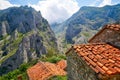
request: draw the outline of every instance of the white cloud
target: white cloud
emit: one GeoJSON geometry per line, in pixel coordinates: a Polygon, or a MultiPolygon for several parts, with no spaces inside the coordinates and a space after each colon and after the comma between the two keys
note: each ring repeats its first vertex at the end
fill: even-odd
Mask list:
{"type": "Polygon", "coordinates": [[[71,15],[77,11],[78,11],[79,7],[77,1],[75,0],[42,0],[44,1],[39,1],[38,4],[34,5],[29,4],[29,6],[31,6],[37,10],[39,11],[40,10],[42,14],[43,17],[47,19],[50,23],[61,21],[63,21],[70,17],[71,15]]]}
{"type": "Polygon", "coordinates": [[[106,5],[111,5],[112,4],[112,0],[103,0],[101,4],[100,3],[99,7],[102,7],[106,5]]]}
{"type": "Polygon", "coordinates": [[[102,0],[95,0],[88,6],[97,6],[97,4],[102,0]]]}
{"type": "Polygon", "coordinates": [[[5,9],[9,7],[15,6],[19,6],[18,5],[14,5],[9,2],[10,1],[4,0],[0,0],[1,5],[0,3],[0,9],[5,9]]]}

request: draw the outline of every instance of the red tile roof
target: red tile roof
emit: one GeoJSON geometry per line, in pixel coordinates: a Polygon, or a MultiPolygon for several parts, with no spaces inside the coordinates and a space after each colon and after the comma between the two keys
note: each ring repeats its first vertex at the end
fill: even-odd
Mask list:
{"type": "Polygon", "coordinates": [[[66,60],[62,60],[56,63],[57,67],[59,67],[64,70],[67,66],[67,64],[66,60]]]}
{"type": "MultiPolygon", "coordinates": [[[[66,75],[66,72],[62,69],[59,67],[57,67],[57,65],[52,63],[46,62],[40,62],[38,63],[27,70],[27,74],[28,74],[30,80],[45,80],[49,78],[50,77],[57,75],[66,75]]],[[[66,66],[66,65],[65,64],[65,66],[66,66]]]]}
{"type": "Polygon", "coordinates": [[[110,75],[113,74],[120,73],[120,50],[108,44],[102,43],[98,43],[100,44],[92,44],[78,45],[74,45],[73,47],[75,51],[78,55],[82,57],[83,61],[84,59],[86,63],[97,73],[106,74],[110,75]]]}

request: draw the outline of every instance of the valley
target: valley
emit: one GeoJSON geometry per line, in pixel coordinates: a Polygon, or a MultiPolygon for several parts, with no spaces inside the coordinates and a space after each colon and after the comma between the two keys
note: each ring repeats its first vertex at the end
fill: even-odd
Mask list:
{"type": "MultiPolygon", "coordinates": [[[[0,10],[0,80],[17,80],[20,76],[22,80],[28,80],[29,78],[27,72],[28,69],[40,62],[42,63],[47,62],[45,63],[49,62],[52,65],[58,64],[57,63],[62,60],[66,60],[67,59],[65,54],[72,45],[79,44],[87,44],[89,39],[96,34],[99,30],[103,28],[104,25],[116,23],[116,24],[120,24],[120,4],[116,4],[118,5],[107,5],[103,7],[92,7],[86,6],[82,7],[75,13],[69,18],[63,22],[59,23],[60,22],[56,23],[56,22],[51,24],[42,16],[40,11],[37,11],[33,8],[28,6],[12,7],[2,10],[0,10]]],[[[50,80],[67,80],[67,76],[56,75],[51,77],[50,76],[50,80]]],[[[63,69],[67,72],[67,68],[63,69]]]]}

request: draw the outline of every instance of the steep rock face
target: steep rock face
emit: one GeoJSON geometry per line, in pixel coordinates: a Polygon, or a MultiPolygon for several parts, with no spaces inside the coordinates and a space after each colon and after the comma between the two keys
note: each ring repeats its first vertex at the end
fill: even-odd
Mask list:
{"type": "Polygon", "coordinates": [[[22,54],[23,54],[23,58],[24,62],[28,62],[30,59],[34,59],[38,57],[40,57],[40,55],[48,53],[46,51],[45,45],[44,47],[42,40],[42,36],[41,38],[38,34],[32,34],[32,35],[24,37],[21,43],[20,42],[19,48],[17,52],[17,53],[22,54]]]}
{"type": "MultiPolygon", "coordinates": [[[[120,4],[111,6],[97,7],[84,7],[80,8],[80,10],[70,17],[67,21],[63,22],[62,26],[60,26],[62,30],[63,28],[64,30],[64,26],[66,28],[67,26],[66,32],[64,32],[65,34],[65,38],[68,43],[85,43],[88,38],[89,38],[96,33],[96,30],[98,30],[104,25],[110,23],[114,23],[119,21],[120,19],[120,4]]],[[[63,29],[62,31],[64,31],[63,29]]]]}
{"type": "Polygon", "coordinates": [[[36,59],[40,57],[41,55],[46,54],[49,52],[47,51],[53,49],[51,50],[57,51],[57,45],[55,36],[48,23],[41,15],[40,12],[35,11],[33,8],[25,6],[26,7],[17,7],[9,8],[5,10],[0,11],[0,75],[4,74],[19,67],[22,63],[25,63],[34,59],[36,59]]]}
{"type": "MultiPolygon", "coordinates": [[[[3,62],[1,63],[0,67],[1,71],[0,69],[0,74],[6,73],[10,71],[11,70],[13,70],[19,67],[19,65],[21,65],[23,63],[27,63],[27,62],[32,60],[33,59],[39,58],[41,54],[46,54],[47,53],[46,50],[45,46],[43,45],[41,37],[36,34],[32,34],[32,35],[24,37],[20,43],[18,47],[18,48],[14,54],[3,62]]],[[[8,54],[10,54],[9,52],[8,54]]]]}
{"type": "Polygon", "coordinates": [[[9,27],[9,25],[7,21],[4,21],[0,23],[0,26],[1,30],[0,31],[0,35],[4,35],[3,36],[7,34],[7,31],[9,27]]]}
{"type": "MultiPolygon", "coordinates": [[[[32,8],[28,8],[26,5],[25,7],[21,7],[19,8],[15,7],[6,9],[1,11],[0,17],[0,21],[2,25],[1,26],[2,30],[0,32],[2,32],[1,36],[2,34],[3,36],[3,31],[4,33],[7,32],[5,33],[10,34],[16,29],[19,31],[17,32],[25,33],[32,30],[35,30],[36,28],[40,28],[41,22],[46,21],[46,19],[45,21],[43,17],[42,19],[41,13],[36,11],[32,8]]],[[[43,27],[42,25],[41,28],[43,27]]]]}
{"type": "MultiPolygon", "coordinates": [[[[109,23],[113,23],[119,21],[120,17],[119,12],[120,14],[120,5],[116,5],[112,6],[107,6],[99,8],[97,7],[83,7],[69,19],[68,18],[67,25],[69,25],[66,31],[66,40],[71,43],[72,41],[74,44],[75,40],[73,40],[74,37],[80,35],[82,31],[83,33],[83,31],[85,32],[89,32],[89,34],[86,34],[90,36],[87,36],[89,37],[93,35],[91,34],[95,34],[94,31],[95,30],[97,30],[104,25],[109,23]],[[72,31],[72,32],[69,31],[73,30],[72,31]],[[91,30],[93,31],[90,31],[91,30]]],[[[85,34],[84,36],[86,36],[87,37],[85,34]]]]}

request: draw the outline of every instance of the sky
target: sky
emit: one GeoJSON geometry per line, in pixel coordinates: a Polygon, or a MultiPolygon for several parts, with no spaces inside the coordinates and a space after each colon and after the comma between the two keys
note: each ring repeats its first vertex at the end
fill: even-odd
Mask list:
{"type": "Polygon", "coordinates": [[[120,0],[0,0],[0,10],[3,9],[5,9],[9,7],[16,6],[26,5],[30,6],[34,8],[38,11],[41,11],[42,16],[47,19],[49,23],[59,22],[63,22],[64,21],[74,14],[76,12],[83,6],[91,6],[102,7],[106,5],[111,5],[120,4],[120,0]]]}

